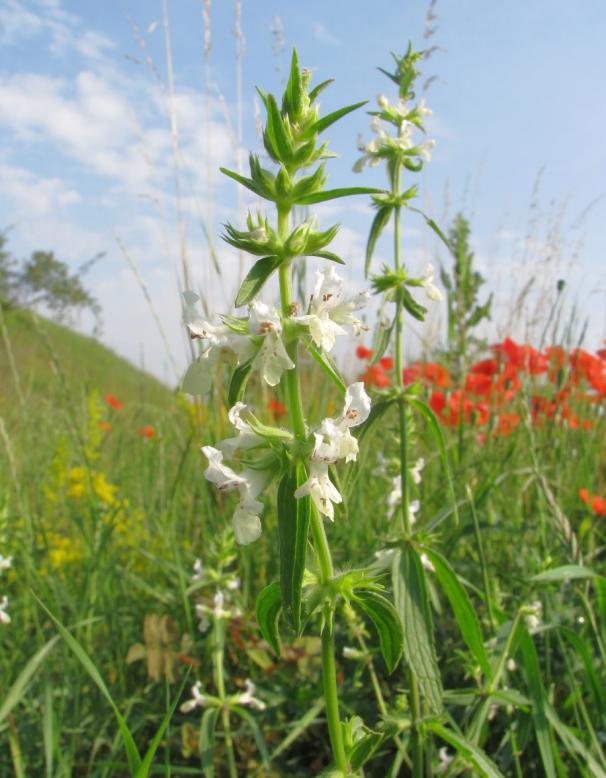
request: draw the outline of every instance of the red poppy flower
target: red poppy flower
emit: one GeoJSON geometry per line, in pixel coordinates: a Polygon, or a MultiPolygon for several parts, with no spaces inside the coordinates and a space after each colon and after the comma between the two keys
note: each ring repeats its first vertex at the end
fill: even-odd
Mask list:
{"type": "Polygon", "coordinates": [[[389,356],[384,356],[386,357],[382,357],[379,361],[379,365],[386,370],[390,370],[393,368],[394,362],[393,358],[389,356]]]}
{"type": "Polygon", "coordinates": [[[490,376],[499,372],[499,360],[492,358],[487,358],[472,365],[469,370],[470,373],[486,375],[490,376]]]}
{"type": "Polygon", "coordinates": [[[279,401],[274,398],[270,398],[268,405],[268,408],[272,415],[275,420],[282,418],[286,413],[286,408],[285,404],[279,401]]]}
{"type": "Polygon", "coordinates": [[[465,387],[466,391],[479,396],[487,396],[490,394],[492,387],[492,376],[481,373],[470,373],[466,376],[465,387]]]}
{"type": "Polygon", "coordinates": [[[366,386],[374,386],[378,388],[385,388],[390,385],[390,378],[384,371],[383,367],[378,363],[372,366],[368,366],[366,370],[360,377],[366,386]]]}
{"type": "Polygon", "coordinates": [[[155,431],[153,426],[149,425],[143,425],[138,430],[140,435],[144,437],[149,439],[155,436],[155,431]]]}
{"type": "Polygon", "coordinates": [[[595,495],[592,496],[587,489],[583,487],[584,488],[579,489],[579,495],[583,502],[591,508],[592,512],[598,515],[606,515],[606,498],[595,495]]]}
{"type": "Polygon", "coordinates": [[[365,359],[367,360],[372,358],[373,351],[362,345],[359,345],[356,350],[356,354],[359,359],[365,359]]]}
{"type": "Polygon", "coordinates": [[[123,403],[118,400],[113,394],[106,394],[105,397],[106,402],[113,408],[117,410],[123,407],[123,403]]]}

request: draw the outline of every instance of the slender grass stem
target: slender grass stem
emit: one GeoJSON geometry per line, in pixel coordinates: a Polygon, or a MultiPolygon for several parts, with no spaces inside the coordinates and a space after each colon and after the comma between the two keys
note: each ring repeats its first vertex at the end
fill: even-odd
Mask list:
{"type": "Polygon", "coordinates": [[[223,703],[221,711],[222,724],[223,728],[228,762],[229,778],[237,778],[237,770],[230,723],[229,710],[225,703],[224,657],[225,637],[224,621],[218,620],[213,624],[212,644],[214,671],[214,680],[218,695],[223,703]]]}

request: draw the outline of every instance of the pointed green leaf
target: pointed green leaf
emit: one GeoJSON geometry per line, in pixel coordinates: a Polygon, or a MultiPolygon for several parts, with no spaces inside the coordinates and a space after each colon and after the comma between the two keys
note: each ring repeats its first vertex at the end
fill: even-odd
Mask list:
{"type": "Polygon", "coordinates": [[[218,708],[209,708],[203,714],[200,726],[199,737],[199,751],[202,769],[204,774],[204,778],[215,778],[214,764],[213,756],[214,752],[215,730],[219,713],[218,708]]]}
{"type": "Polygon", "coordinates": [[[290,468],[280,481],[277,500],[280,561],[280,583],[283,611],[290,619],[296,632],[299,633],[301,626],[301,602],[303,575],[305,569],[308,533],[311,516],[311,501],[309,497],[295,498],[294,493],[307,479],[307,474],[304,466],[299,463],[290,468]]]}
{"type": "Polygon", "coordinates": [[[259,594],[256,603],[256,617],[261,632],[264,638],[271,647],[276,655],[280,657],[280,639],[278,627],[279,617],[282,607],[281,590],[279,582],[275,582],[265,587],[259,594]]]}
{"type": "Polygon", "coordinates": [[[403,650],[402,624],[396,610],[386,597],[376,592],[369,590],[357,590],[353,601],[371,620],[378,634],[381,651],[388,670],[391,674],[397,666],[403,650]]]}
{"type": "Polygon", "coordinates": [[[372,348],[373,355],[370,364],[374,366],[384,355],[389,346],[397,318],[395,314],[391,319],[381,317],[379,322],[375,329],[373,337],[372,348]]]}
{"type": "Polygon", "coordinates": [[[352,770],[357,771],[371,758],[384,739],[384,734],[372,731],[356,742],[349,752],[348,756],[352,770]]]}
{"type": "Polygon", "coordinates": [[[13,708],[21,701],[30,682],[40,666],[58,641],[60,636],[56,635],[41,647],[29,660],[25,665],[8,691],[3,691],[3,698],[0,707],[0,725],[4,721],[13,708]]]}
{"type": "Polygon", "coordinates": [[[259,292],[273,272],[278,268],[282,261],[281,257],[275,256],[269,256],[261,258],[255,263],[245,278],[238,292],[235,302],[235,306],[238,307],[250,303],[259,292]]]}
{"type": "Polygon", "coordinates": [[[230,380],[228,391],[228,404],[231,409],[236,403],[242,399],[246,386],[252,370],[252,359],[234,368],[230,380]]]}
{"type": "Polygon", "coordinates": [[[393,588],[396,607],[401,619],[404,636],[404,657],[418,681],[420,690],[432,713],[440,713],[442,709],[442,685],[435,652],[432,618],[428,597],[424,568],[418,554],[410,544],[406,543],[403,549],[395,555],[392,571],[393,588]]]}
{"type": "Polygon", "coordinates": [[[379,208],[374,218],[371,226],[366,248],[365,269],[365,276],[367,279],[372,258],[376,244],[383,230],[388,223],[392,212],[392,208],[389,204],[379,208]]]}
{"type": "Polygon", "coordinates": [[[291,61],[290,75],[285,90],[282,105],[282,112],[290,114],[292,117],[297,118],[301,110],[302,98],[302,87],[301,76],[296,49],[293,49],[291,61]]]}
{"type": "Polygon", "coordinates": [[[267,114],[267,122],[265,136],[267,150],[276,162],[289,162],[292,155],[292,145],[288,137],[282,116],[273,95],[268,93],[266,100],[267,114]]]}
{"type": "Polygon", "coordinates": [[[532,637],[522,624],[521,630],[520,648],[523,660],[523,665],[527,681],[528,693],[532,703],[532,716],[535,733],[543,765],[544,775],[548,778],[555,778],[556,774],[553,755],[551,747],[551,739],[546,711],[547,700],[541,678],[541,671],[537,652],[532,637]]]}
{"type": "Polygon", "coordinates": [[[256,194],[261,195],[254,181],[226,168],[220,167],[220,171],[224,174],[247,188],[252,191],[256,194]]]}
{"type": "Polygon", "coordinates": [[[233,705],[232,710],[246,722],[252,734],[258,749],[265,770],[269,770],[270,764],[270,758],[262,732],[253,715],[243,707],[239,705],[233,705]]]}
{"type": "Polygon", "coordinates": [[[436,551],[426,546],[422,549],[434,566],[436,576],[443,590],[449,601],[464,640],[486,677],[490,678],[492,674],[490,663],[485,648],[479,620],[467,592],[461,583],[457,575],[445,558],[436,551]]]}
{"type": "Polygon", "coordinates": [[[410,210],[421,215],[424,219],[426,223],[440,239],[452,255],[453,252],[452,246],[448,239],[433,219],[432,219],[420,209],[407,205],[406,207],[410,210]]]}
{"type": "Polygon", "coordinates": [[[338,389],[343,397],[346,391],[346,386],[340,375],[337,367],[330,355],[326,354],[317,347],[311,338],[305,339],[305,345],[310,354],[338,389]]]}
{"type": "Polygon", "coordinates": [[[330,84],[334,82],[334,79],[327,79],[319,84],[315,87],[309,92],[309,96],[310,104],[314,102],[323,90],[327,88],[330,84]]]}
{"type": "Polygon", "coordinates": [[[334,262],[343,265],[347,264],[343,260],[335,254],[329,251],[324,250],[320,250],[312,253],[308,256],[314,256],[323,258],[334,262]]]}
{"type": "Polygon", "coordinates": [[[337,110],[321,118],[307,129],[306,133],[320,133],[344,116],[369,102],[365,100],[337,110]]]}
{"type": "Polygon", "coordinates": [[[484,776],[486,778],[504,778],[503,774],[485,752],[458,733],[438,722],[429,720],[426,724],[426,728],[451,745],[457,752],[458,756],[478,771],[478,775],[484,776]]]}
{"type": "Polygon", "coordinates": [[[38,597],[34,594],[33,596],[55,625],[61,636],[109,703],[115,715],[126,753],[130,771],[134,775],[141,765],[141,758],[134,740],[130,731],[99,671],[80,644],[38,597]]]}
{"type": "Polygon", "coordinates": [[[555,582],[560,582],[566,580],[585,578],[592,578],[598,575],[591,569],[582,565],[569,564],[550,569],[534,576],[530,580],[540,583],[555,582]]]}
{"type": "Polygon", "coordinates": [[[416,301],[406,287],[402,286],[396,291],[400,298],[403,306],[408,313],[416,319],[422,322],[424,321],[427,308],[416,301]]]}
{"type": "Polygon", "coordinates": [[[190,673],[191,668],[189,668],[181,683],[180,687],[155,734],[150,744],[134,777],[135,778],[147,778],[153,763],[153,759],[176,708],[190,673]]]}
{"type": "Polygon", "coordinates": [[[348,187],[338,189],[328,190],[308,195],[297,199],[297,204],[313,204],[353,195],[377,194],[383,191],[375,188],[361,187],[348,187]]]}

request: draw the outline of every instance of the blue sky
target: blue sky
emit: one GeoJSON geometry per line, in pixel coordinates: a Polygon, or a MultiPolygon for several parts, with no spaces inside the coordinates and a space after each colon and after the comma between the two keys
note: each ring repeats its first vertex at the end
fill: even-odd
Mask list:
{"type": "MultiPolygon", "coordinates": [[[[235,186],[217,173],[218,165],[236,167],[237,123],[235,2],[210,2],[210,58],[205,61],[203,0],[168,0],[174,76],[173,100],[168,97],[162,0],[78,0],[0,0],[0,226],[11,226],[9,247],[22,256],[39,247],[53,249],[74,268],[99,252],[106,252],[86,280],[104,308],[104,340],[124,355],[170,380],[172,368],[145,299],[116,239],[120,240],[140,271],[168,339],[178,371],[185,364],[186,346],[181,330],[177,280],[184,245],[194,284],[226,311],[238,274],[238,258],[217,240],[222,280],[211,271],[202,220],[215,236],[226,219],[235,220],[248,199],[239,202],[235,186]],[[176,120],[181,222],[177,217],[171,107],[176,120]]],[[[436,145],[433,159],[420,177],[421,205],[445,226],[459,208],[471,219],[476,257],[499,302],[493,327],[494,337],[509,329],[520,338],[533,335],[529,322],[544,311],[558,276],[568,279],[569,297],[590,320],[589,343],[596,346],[606,334],[606,238],[605,124],[606,6],[599,0],[575,4],[558,0],[491,2],[484,0],[436,0],[434,34],[425,42],[428,2],[300,2],[243,0],[241,4],[243,154],[260,148],[255,129],[255,83],[275,92],[283,85],[292,46],[319,81],[333,76],[337,81],[321,100],[324,111],[376,95],[391,88],[376,66],[389,67],[389,50],[403,51],[408,41],[438,47],[425,65],[424,77],[435,76],[426,95],[433,112],[427,128],[436,145]],[[523,307],[515,310],[513,303],[531,277],[534,283],[523,307]]],[[[338,248],[349,263],[347,273],[352,288],[361,286],[362,253],[372,215],[364,199],[317,208],[321,223],[343,222],[338,248]]],[[[352,172],[358,133],[369,139],[368,118],[363,109],[335,126],[328,138],[340,158],[331,163],[331,185],[383,185],[380,169],[356,177],[352,172]]],[[[412,268],[443,254],[418,219],[407,219],[403,249],[412,268]]],[[[439,314],[410,344],[414,351],[428,335],[439,338],[439,314]]],[[[389,259],[387,244],[379,246],[379,258],[389,259]]]]}

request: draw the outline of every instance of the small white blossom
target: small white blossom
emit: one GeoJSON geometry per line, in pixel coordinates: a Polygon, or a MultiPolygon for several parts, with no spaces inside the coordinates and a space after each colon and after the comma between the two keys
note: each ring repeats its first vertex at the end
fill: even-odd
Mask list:
{"type": "Polygon", "coordinates": [[[517,668],[517,664],[514,658],[510,657],[507,661],[506,666],[507,670],[511,672],[514,672],[517,668]]]}
{"type": "Polygon", "coordinates": [[[351,435],[350,428],[361,424],[369,417],[371,401],[364,389],[363,382],[357,382],[347,387],[343,411],[338,417],[323,420],[314,434],[315,445],[312,453],[308,480],[296,490],[294,497],[298,498],[309,495],[319,511],[330,519],[334,521],[334,510],[333,503],[342,503],[342,497],[330,479],[328,469],[329,464],[333,464],[340,459],[355,461],[358,451],[358,441],[351,435]]]}
{"type": "Polygon", "coordinates": [[[191,699],[187,701],[180,706],[180,710],[185,713],[191,712],[193,710],[197,707],[203,707],[207,704],[208,698],[201,692],[202,686],[201,681],[197,681],[191,689],[191,699]]]}
{"type": "Polygon", "coordinates": [[[10,568],[12,564],[12,560],[13,558],[12,556],[4,557],[4,556],[0,554],[0,571],[6,570],[10,568]]]}
{"type": "Polygon", "coordinates": [[[255,697],[256,687],[250,679],[246,679],[245,684],[245,691],[239,694],[234,696],[234,703],[242,705],[249,705],[258,710],[264,710],[266,707],[265,703],[261,700],[255,697]]]}
{"type": "Polygon", "coordinates": [[[542,622],[542,604],[540,600],[535,601],[525,608],[524,619],[529,632],[533,634],[537,632],[542,622]]]}
{"type": "Polygon", "coordinates": [[[227,582],[226,586],[229,591],[234,591],[238,590],[241,584],[240,578],[236,576],[236,577],[232,578],[227,582]]]}
{"type": "Polygon", "coordinates": [[[264,336],[263,342],[252,363],[253,369],[260,371],[263,380],[270,386],[277,386],[284,370],[292,369],[296,366],[287,352],[281,337],[282,327],[279,315],[275,307],[259,301],[255,301],[250,305],[249,328],[253,334],[264,336]]]}
{"type": "Polygon", "coordinates": [[[433,284],[435,270],[431,264],[427,264],[421,285],[424,287],[426,295],[430,300],[438,302],[443,299],[440,289],[433,284]]]}
{"type": "Polygon", "coordinates": [[[366,658],[366,654],[362,651],[353,647],[345,646],[343,649],[343,657],[349,659],[357,660],[361,660],[366,658]]]}
{"type": "Polygon", "coordinates": [[[203,565],[202,560],[198,558],[195,561],[193,567],[194,572],[190,579],[192,583],[202,580],[204,574],[203,571],[203,565]]]}
{"type": "Polygon", "coordinates": [[[312,338],[316,344],[326,352],[330,352],[334,346],[337,335],[346,334],[342,326],[351,325],[357,335],[362,330],[362,321],[353,313],[365,306],[369,298],[369,292],[365,291],[360,293],[351,299],[343,300],[343,280],[332,266],[316,272],[316,285],[310,299],[309,312],[304,315],[295,317],[295,321],[308,326],[312,338]]]}
{"type": "Polygon", "coordinates": [[[426,553],[421,553],[420,558],[422,565],[427,571],[431,572],[435,572],[435,568],[433,564],[429,558],[426,553]]]}
{"type": "Polygon", "coordinates": [[[240,499],[233,516],[233,524],[236,540],[240,545],[245,545],[254,541],[260,536],[262,530],[259,515],[263,508],[263,504],[256,499],[265,486],[266,478],[265,473],[248,469],[238,474],[223,464],[223,452],[210,446],[205,446],[201,449],[209,461],[209,465],[204,474],[207,479],[223,491],[239,490],[240,499]]]}
{"type": "MultiPolygon", "coordinates": [[[[401,479],[399,475],[392,478],[392,488],[387,499],[388,512],[387,510],[388,519],[392,517],[396,507],[400,505],[402,501],[402,496],[401,479]]],[[[420,508],[420,503],[418,500],[414,500],[409,503],[408,510],[410,525],[412,526],[416,520],[416,515],[420,508]]]]}
{"type": "Polygon", "coordinates": [[[237,402],[228,413],[228,417],[231,424],[235,427],[239,434],[235,437],[226,439],[217,444],[219,449],[228,457],[232,457],[236,450],[253,448],[263,444],[264,440],[260,436],[253,432],[249,424],[241,418],[242,414],[249,408],[244,402],[237,402]]]}
{"type": "Polygon", "coordinates": [[[4,595],[0,601],[0,623],[7,625],[11,622],[11,618],[7,612],[8,604],[8,597],[4,595]]]}
{"type": "Polygon", "coordinates": [[[328,472],[328,465],[325,461],[312,458],[310,465],[309,476],[306,482],[299,487],[295,492],[295,498],[300,498],[309,495],[319,512],[326,516],[331,520],[334,520],[334,511],[333,502],[338,504],[342,502],[342,497],[330,479],[328,472]]]}
{"type": "Polygon", "coordinates": [[[454,757],[449,753],[447,747],[441,747],[438,752],[439,763],[438,768],[438,772],[441,773],[446,771],[452,762],[454,757]]]}
{"type": "Polygon", "coordinates": [[[414,483],[418,485],[421,481],[421,472],[425,466],[425,462],[424,458],[419,458],[415,464],[410,470],[410,474],[412,478],[414,483]]]}

